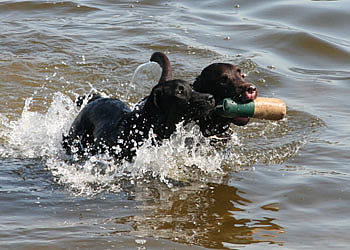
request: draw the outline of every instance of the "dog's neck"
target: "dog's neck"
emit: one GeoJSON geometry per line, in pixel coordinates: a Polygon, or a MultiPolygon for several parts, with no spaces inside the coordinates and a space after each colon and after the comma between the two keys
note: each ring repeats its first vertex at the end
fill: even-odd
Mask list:
{"type": "Polygon", "coordinates": [[[146,100],[145,103],[142,103],[131,112],[126,114],[126,116],[123,122],[123,130],[120,137],[118,138],[117,143],[121,151],[117,153],[117,157],[121,159],[131,157],[129,160],[131,160],[134,155],[136,155],[136,150],[141,146],[143,142],[149,138],[152,142],[152,144],[155,144],[165,137],[158,137],[157,133],[158,134],[167,134],[162,132],[166,130],[166,129],[160,113],[156,112],[150,108],[148,108],[149,105],[147,104],[148,100],[146,100]],[[155,137],[149,137],[151,130],[153,131],[155,137]],[[162,129],[163,131],[159,131],[162,129]]]}
{"type": "Polygon", "coordinates": [[[164,134],[166,139],[168,133],[170,135],[172,131],[166,131],[170,129],[166,125],[166,118],[159,108],[155,107],[152,97],[148,96],[144,101],[135,108],[132,112],[128,114],[127,123],[131,125],[131,127],[127,125],[129,127],[129,136],[140,138],[135,140],[140,141],[146,137],[147,137],[151,129],[152,129],[157,139],[165,139],[163,138],[158,138],[158,134],[164,134]],[[134,136],[131,134],[135,134],[134,136]]]}
{"type": "Polygon", "coordinates": [[[147,97],[147,98],[137,105],[135,109],[131,112],[127,113],[124,121],[123,132],[123,136],[124,141],[129,141],[132,143],[138,143],[148,138],[148,135],[152,129],[157,139],[164,139],[162,138],[157,138],[157,135],[160,130],[166,130],[165,120],[159,109],[154,106],[152,102],[151,98],[147,97]]]}

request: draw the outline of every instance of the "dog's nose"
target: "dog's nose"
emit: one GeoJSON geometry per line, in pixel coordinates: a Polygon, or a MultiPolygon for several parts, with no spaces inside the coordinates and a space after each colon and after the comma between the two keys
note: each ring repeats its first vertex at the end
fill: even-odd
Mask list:
{"type": "Polygon", "coordinates": [[[247,93],[252,94],[257,91],[257,89],[255,85],[251,85],[247,87],[246,90],[247,93]]]}
{"type": "Polygon", "coordinates": [[[209,104],[214,105],[215,105],[215,101],[214,96],[210,95],[208,95],[207,100],[209,103],[209,104]]]}
{"type": "Polygon", "coordinates": [[[251,84],[247,85],[243,94],[243,101],[250,101],[256,99],[256,98],[258,94],[257,87],[255,85],[251,84]]]}

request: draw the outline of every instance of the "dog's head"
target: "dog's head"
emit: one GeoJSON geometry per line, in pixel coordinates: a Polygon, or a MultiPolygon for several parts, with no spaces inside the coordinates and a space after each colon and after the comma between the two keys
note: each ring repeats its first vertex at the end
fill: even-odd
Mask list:
{"type": "Polygon", "coordinates": [[[212,95],[207,93],[200,93],[192,89],[191,85],[189,83],[182,80],[172,80],[160,83],[154,87],[147,101],[148,105],[148,110],[156,111],[165,126],[168,130],[174,132],[176,124],[182,121],[188,122],[206,117],[215,107],[215,102],[212,95]]]}
{"type": "Polygon", "coordinates": [[[240,68],[231,64],[221,63],[215,63],[206,67],[197,78],[194,84],[194,90],[204,93],[209,93],[213,95],[216,101],[220,101],[225,98],[232,98],[235,102],[240,103],[245,103],[254,100],[257,96],[257,89],[254,84],[247,82],[243,73],[242,73],[240,68]]]}
{"type": "MultiPolygon", "coordinates": [[[[215,63],[206,67],[197,78],[192,87],[197,91],[203,93],[208,93],[214,96],[216,104],[218,104],[225,98],[232,98],[235,102],[240,103],[245,103],[249,102],[253,100],[257,97],[258,93],[256,86],[250,82],[246,81],[245,76],[242,72],[240,68],[231,64],[223,63],[215,63]]],[[[237,125],[244,125],[249,122],[249,118],[243,117],[236,118],[232,118],[232,122],[237,125]]]]}

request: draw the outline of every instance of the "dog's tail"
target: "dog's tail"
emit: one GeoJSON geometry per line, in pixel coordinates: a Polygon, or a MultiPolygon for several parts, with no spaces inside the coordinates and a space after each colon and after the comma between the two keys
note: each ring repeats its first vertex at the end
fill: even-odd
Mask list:
{"type": "Polygon", "coordinates": [[[151,62],[155,62],[159,64],[162,69],[162,73],[160,79],[158,83],[161,83],[167,81],[172,80],[172,70],[170,62],[168,58],[164,53],[160,52],[157,52],[153,53],[150,59],[151,62]]]}

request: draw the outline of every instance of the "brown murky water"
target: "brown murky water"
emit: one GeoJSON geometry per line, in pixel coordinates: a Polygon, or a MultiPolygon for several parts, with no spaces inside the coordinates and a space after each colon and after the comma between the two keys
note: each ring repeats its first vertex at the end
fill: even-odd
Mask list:
{"type": "Polygon", "coordinates": [[[0,84],[2,96],[0,102],[0,249],[326,249],[347,249],[350,244],[349,134],[350,34],[349,30],[350,14],[349,1],[257,1],[109,1],[1,1],[0,6],[0,84]],[[196,127],[179,128],[173,138],[157,148],[147,144],[140,149],[134,163],[116,166],[108,157],[98,156],[80,164],[68,161],[60,145],[61,134],[66,131],[78,111],[72,101],[76,96],[93,90],[122,99],[132,105],[148,93],[155,82],[142,77],[137,81],[131,81],[136,68],[147,61],[154,51],[166,52],[172,62],[175,76],[192,82],[203,68],[213,62],[227,62],[240,65],[250,81],[258,86],[260,96],[277,97],[285,100],[288,106],[287,118],[277,122],[253,120],[245,127],[233,127],[234,133],[230,142],[215,148],[204,138],[200,136],[196,127]],[[188,136],[199,144],[190,153],[184,144],[188,136]]]}

